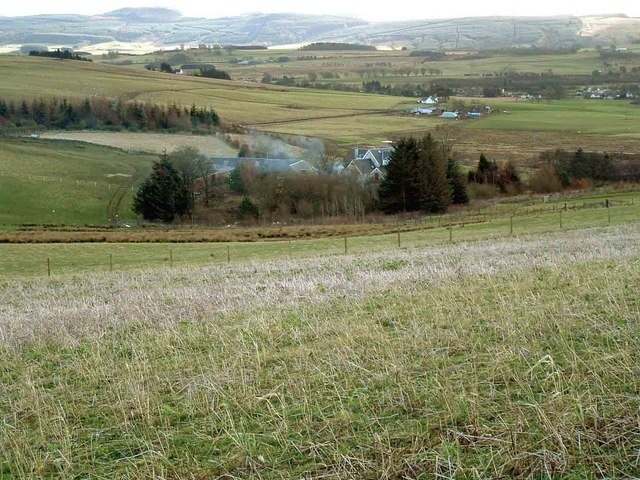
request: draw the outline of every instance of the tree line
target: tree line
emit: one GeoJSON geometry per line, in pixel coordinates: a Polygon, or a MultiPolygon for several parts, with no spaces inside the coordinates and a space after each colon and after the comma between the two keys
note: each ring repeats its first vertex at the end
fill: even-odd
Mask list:
{"type": "Polygon", "coordinates": [[[636,154],[611,154],[604,152],[587,152],[580,148],[573,152],[559,149],[544,152],[539,156],[540,165],[530,179],[529,186],[533,191],[543,193],[557,192],[567,188],[583,188],[593,184],[603,184],[607,182],[617,182],[640,181],[640,156],[636,154]]]}
{"type": "Polygon", "coordinates": [[[525,183],[513,162],[498,163],[481,154],[476,167],[463,171],[445,134],[436,139],[430,134],[422,138],[406,137],[397,141],[386,169],[386,176],[378,183],[347,172],[341,175],[290,173],[271,173],[258,168],[250,160],[242,161],[223,179],[215,174],[212,162],[191,147],[183,147],[169,155],[163,154],[153,167],[153,173],[140,188],[135,198],[134,210],[148,220],[171,222],[191,217],[197,210],[199,219],[208,214],[210,201],[226,206],[225,219],[230,215],[241,221],[289,221],[294,218],[303,219],[343,217],[353,220],[381,211],[388,214],[408,212],[443,213],[452,205],[465,205],[471,198],[493,198],[499,195],[515,195],[527,190],[538,193],[550,193],[569,188],[588,188],[591,183],[621,180],[640,180],[640,155],[630,155],[620,158],[603,153],[556,150],[542,153],[540,168],[531,175],[525,183]]]}
{"type": "Polygon", "coordinates": [[[133,210],[147,220],[170,223],[192,217],[197,207],[207,208],[211,199],[221,203],[225,195],[233,194],[243,198],[234,213],[237,219],[243,221],[286,221],[294,217],[305,219],[344,216],[355,219],[377,210],[376,190],[374,185],[361,182],[354,176],[310,175],[293,173],[284,175],[266,172],[256,167],[250,161],[240,162],[224,181],[215,175],[212,162],[191,147],[183,147],[170,154],[163,153],[153,165],[151,174],[139,188],[134,198],[133,210]]]}
{"type": "Polygon", "coordinates": [[[16,102],[0,98],[0,128],[27,128],[38,127],[46,129],[108,129],[119,130],[123,129],[148,131],[167,130],[185,131],[206,130],[220,125],[220,119],[212,108],[184,107],[174,104],[166,106],[139,102],[128,102],[103,98],[70,99],[51,97],[16,102]]]}
{"type": "Polygon", "coordinates": [[[29,51],[29,56],[33,56],[42,57],[62,59],[79,61],[92,62],[92,60],[87,58],[82,57],[78,54],[76,54],[69,50],[64,50],[58,49],[54,51],[42,50],[33,50],[29,51]]]}

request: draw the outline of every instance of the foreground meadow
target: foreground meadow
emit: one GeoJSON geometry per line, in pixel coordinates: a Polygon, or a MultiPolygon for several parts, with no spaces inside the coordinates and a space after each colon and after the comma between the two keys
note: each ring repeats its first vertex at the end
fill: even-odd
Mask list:
{"type": "Polygon", "coordinates": [[[156,271],[68,275],[47,279],[2,280],[0,293],[0,478],[300,478],[389,479],[468,478],[627,478],[638,474],[640,363],[640,226],[629,225],[541,235],[344,256],[229,265],[156,271]]]}

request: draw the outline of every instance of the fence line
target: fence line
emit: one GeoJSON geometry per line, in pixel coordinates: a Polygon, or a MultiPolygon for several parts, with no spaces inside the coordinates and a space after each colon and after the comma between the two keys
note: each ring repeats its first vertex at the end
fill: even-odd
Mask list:
{"type": "MultiPolygon", "coordinates": [[[[397,230],[397,249],[410,247],[415,248],[437,244],[452,243],[456,240],[454,232],[463,231],[461,229],[478,223],[455,223],[452,218],[447,222],[442,222],[440,227],[420,230],[408,231],[397,230]],[[443,232],[442,237],[434,239],[411,238],[411,236],[424,232],[438,229],[443,232]]],[[[611,212],[614,207],[609,203],[606,219],[602,222],[587,221],[585,225],[567,228],[567,222],[571,223],[571,213],[580,209],[558,209],[554,212],[544,211],[542,215],[557,215],[557,223],[550,221],[543,225],[540,231],[525,232],[525,234],[541,234],[555,232],[566,232],[572,229],[611,225],[611,212]]],[[[496,226],[489,232],[483,232],[481,238],[462,238],[461,241],[472,241],[492,238],[513,236],[518,231],[517,217],[512,214],[498,217],[506,223],[496,226]]],[[[294,245],[291,240],[277,242],[254,242],[250,245],[271,246],[277,243],[282,249],[273,255],[266,254],[269,260],[287,259],[291,260],[294,256],[294,245]]],[[[174,256],[176,245],[172,245],[167,256],[161,252],[158,258],[146,256],[138,266],[144,268],[155,264],[154,258],[170,268],[174,267],[179,257],[174,256]]],[[[334,238],[336,242],[335,246],[330,252],[324,251],[312,256],[331,254],[335,255],[342,251],[339,244],[344,242],[344,254],[358,254],[357,248],[354,252],[352,238],[348,236],[334,238]]],[[[216,264],[226,263],[231,265],[234,251],[233,244],[227,244],[221,247],[216,255],[217,260],[216,264]]],[[[107,269],[111,272],[115,272],[115,255],[111,252],[105,255],[104,262],[94,266],[87,266],[80,271],[85,272],[95,267],[102,269],[107,269]]],[[[46,257],[46,276],[51,277],[55,264],[50,253],[46,257]]],[[[241,262],[261,255],[258,249],[248,255],[240,253],[236,258],[241,262]]],[[[309,251],[308,242],[331,239],[324,239],[302,239],[298,241],[300,245],[305,245],[302,249],[305,253],[309,251]]],[[[393,240],[389,239],[384,245],[385,249],[389,251],[393,249],[393,240]]],[[[636,223],[640,219],[619,221],[618,224],[636,223]]],[[[190,266],[207,265],[196,261],[187,261],[190,266]]],[[[131,270],[125,259],[125,270],[131,270]]],[[[382,235],[392,238],[393,232],[382,235]]],[[[236,246],[247,245],[239,242],[236,246]]],[[[304,258],[309,256],[305,255],[297,258],[304,258]]],[[[213,253],[208,252],[212,258],[213,253]]],[[[624,206],[634,205],[630,203],[624,206]]]]}
{"type": "MultiPolygon", "coordinates": [[[[105,187],[109,190],[116,190],[121,187],[129,187],[128,183],[106,183],[102,181],[72,179],[42,175],[28,174],[18,174],[14,172],[10,173],[4,171],[0,171],[0,177],[24,179],[35,181],[58,183],[69,183],[77,185],[100,187],[105,187]]],[[[131,186],[131,190],[134,191],[135,187],[131,186]]]]}

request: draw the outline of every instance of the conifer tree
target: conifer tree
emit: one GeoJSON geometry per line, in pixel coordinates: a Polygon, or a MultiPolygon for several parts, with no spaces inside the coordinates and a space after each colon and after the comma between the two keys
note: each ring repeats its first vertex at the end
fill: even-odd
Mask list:
{"type": "Polygon", "coordinates": [[[393,213],[401,211],[416,211],[419,207],[418,176],[417,168],[419,156],[418,144],[414,138],[410,137],[402,139],[397,143],[387,166],[387,173],[380,186],[379,193],[380,208],[387,213],[393,213]]]}
{"type": "Polygon", "coordinates": [[[418,170],[420,209],[426,212],[433,213],[439,213],[444,212],[451,203],[452,199],[451,190],[447,176],[447,165],[440,147],[429,133],[420,143],[420,150],[418,170]]]}
{"type": "Polygon", "coordinates": [[[458,205],[469,203],[469,199],[466,182],[461,170],[459,163],[450,157],[447,164],[447,176],[451,191],[452,199],[452,203],[458,205]]]}
{"type": "Polygon", "coordinates": [[[193,201],[188,187],[165,153],[161,156],[159,161],[154,163],[152,174],[140,187],[134,199],[133,210],[144,218],[151,221],[158,220],[168,223],[172,222],[179,216],[190,214],[193,207],[193,201]]]}

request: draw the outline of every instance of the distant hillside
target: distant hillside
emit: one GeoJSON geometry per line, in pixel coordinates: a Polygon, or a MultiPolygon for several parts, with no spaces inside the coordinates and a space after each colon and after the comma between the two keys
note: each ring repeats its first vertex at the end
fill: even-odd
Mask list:
{"type": "Polygon", "coordinates": [[[321,41],[336,41],[354,43],[365,43],[377,45],[404,46],[415,48],[434,50],[480,50],[535,46],[548,48],[565,47],[578,44],[580,40],[579,34],[582,24],[578,17],[474,17],[469,18],[389,22],[363,26],[332,32],[321,37],[321,41]]]}
{"type": "Polygon", "coordinates": [[[622,15],[584,17],[494,17],[373,23],[347,17],[288,14],[255,14],[214,19],[182,17],[179,11],[162,8],[126,8],[93,17],[74,15],[46,15],[26,17],[0,17],[0,45],[33,43],[80,48],[107,42],[148,42],[159,47],[180,44],[198,44],[277,45],[319,42],[337,42],[381,46],[402,46],[419,49],[434,50],[470,49],[478,50],[523,47],[563,48],[567,46],[640,42],[640,19],[629,18],[622,15]]]}
{"type": "Polygon", "coordinates": [[[149,23],[164,23],[175,22],[181,19],[182,15],[179,11],[165,8],[124,8],[101,15],[104,17],[114,17],[128,22],[149,23]]]}

